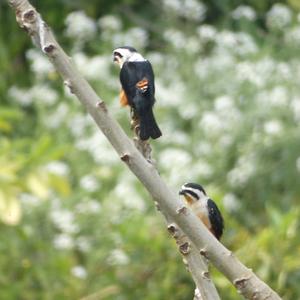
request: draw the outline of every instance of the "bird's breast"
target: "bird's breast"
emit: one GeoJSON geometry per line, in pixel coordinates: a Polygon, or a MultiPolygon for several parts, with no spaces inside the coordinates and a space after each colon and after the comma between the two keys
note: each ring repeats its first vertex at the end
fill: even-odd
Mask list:
{"type": "Polygon", "coordinates": [[[201,201],[196,201],[198,202],[195,202],[191,205],[190,206],[193,211],[204,224],[208,229],[211,229],[211,225],[208,214],[208,210],[207,205],[205,202],[201,201]]]}

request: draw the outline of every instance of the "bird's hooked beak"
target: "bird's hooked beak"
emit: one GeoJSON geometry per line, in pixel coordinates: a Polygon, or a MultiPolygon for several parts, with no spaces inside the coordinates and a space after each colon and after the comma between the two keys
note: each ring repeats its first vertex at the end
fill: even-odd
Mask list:
{"type": "Polygon", "coordinates": [[[114,52],[113,55],[113,62],[119,64],[120,65],[121,64],[122,56],[119,52],[114,52]]]}
{"type": "Polygon", "coordinates": [[[119,57],[118,56],[114,54],[113,57],[113,62],[118,63],[119,59],[119,57]]]}
{"type": "Polygon", "coordinates": [[[180,190],[179,193],[179,195],[185,195],[185,191],[184,190],[180,190]]]}

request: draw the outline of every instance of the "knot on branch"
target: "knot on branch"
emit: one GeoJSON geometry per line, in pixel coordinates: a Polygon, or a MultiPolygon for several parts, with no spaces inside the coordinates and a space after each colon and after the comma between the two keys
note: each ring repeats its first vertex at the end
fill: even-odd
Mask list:
{"type": "Polygon", "coordinates": [[[210,276],[209,271],[203,271],[201,274],[204,279],[209,280],[210,280],[210,276]]]}
{"type": "Polygon", "coordinates": [[[54,44],[47,44],[49,45],[45,45],[42,50],[47,54],[51,55],[55,49],[56,48],[54,44]]]}
{"type": "Polygon", "coordinates": [[[188,242],[186,242],[184,243],[180,245],[179,244],[179,249],[181,253],[181,254],[186,255],[190,253],[190,243],[188,242]]]}
{"type": "Polygon", "coordinates": [[[64,85],[68,88],[71,94],[74,94],[74,88],[72,83],[70,79],[68,79],[64,81],[64,85]]]}
{"type": "Polygon", "coordinates": [[[207,259],[208,259],[208,254],[206,249],[204,248],[203,247],[200,251],[200,254],[207,259]]]}
{"type": "Polygon", "coordinates": [[[177,238],[178,236],[177,237],[178,231],[178,229],[175,223],[171,223],[173,224],[169,224],[167,228],[168,230],[168,231],[173,238],[177,238]]]}
{"type": "Polygon", "coordinates": [[[176,209],[176,213],[179,214],[187,215],[188,211],[186,206],[182,206],[176,209]]]}
{"type": "MultiPolygon", "coordinates": [[[[250,277],[244,277],[236,279],[233,282],[236,287],[239,291],[244,289],[245,288],[250,277]]],[[[253,299],[255,299],[254,297],[253,299]]]]}
{"type": "Polygon", "coordinates": [[[108,111],[106,106],[104,102],[105,101],[99,101],[96,103],[96,107],[102,109],[104,113],[105,112],[106,113],[108,111]]]}
{"type": "Polygon", "coordinates": [[[29,9],[23,12],[22,17],[23,24],[24,23],[33,23],[35,22],[37,17],[36,15],[36,11],[32,8],[30,9],[29,9]]]}
{"type": "Polygon", "coordinates": [[[126,154],[124,154],[120,157],[122,161],[128,163],[130,159],[130,155],[125,153],[126,154]]]}
{"type": "Polygon", "coordinates": [[[156,201],[154,201],[156,209],[158,210],[156,211],[161,211],[161,209],[159,203],[156,201]]]}

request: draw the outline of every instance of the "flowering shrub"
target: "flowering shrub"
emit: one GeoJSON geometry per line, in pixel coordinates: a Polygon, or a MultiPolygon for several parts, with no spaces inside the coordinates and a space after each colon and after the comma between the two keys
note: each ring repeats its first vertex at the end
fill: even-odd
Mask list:
{"type": "MultiPolygon", "coordinates": [[[[226,16],[227,25],[209,21],[213,9],[207,4],[193,0],[163,0],[158,7],[154,6],[157,24],[146,17],[142,23],[138,17],[129,22],[118,13],[93,17],[83,10],[73,11],[67,15],[60,36],[70,47],[69,51],[77,67],[106,102],[110,110],[130,136],[129,111],[120,108],[118,97],[120,87],[117,68],[112,63],[112,49],[121,45],[133,45],[151,61],[156,75],[156,100],[155,112],[164,136],[152,144],[160,173],[176,192],[184,182],[191,181],[202,183],[224,213],[226,225],[223,243],[236,252],[242,260],[286,299],[296,299],[300,297],[298,252],[300,241],[296,231],[299,227],[300,118],[300,89],[299,85],[300,65],[296,49],[300,42],[300,17],[292,8],[280,3],[274,4],[263,14],[254,7],[243,5],[232,7],[226,16]],[[259,18],[264,26],[255,23],[259,18]]],[[[139,183],[120,162],[117,156],[91,119],[61,82],[51,64],[37,49],[27,48],[25,56],[30,72],[24,82],[30,81],[30,86],[17,82],[0,91],[4,99],[0,112],[0,217],[3,224],[1,234],[3,253],[0,257],[2,285],[0,299],[24,298],[75,299],[97,291],[100,297],[111,299],[169,299],[190,299],[193,293],[193,283],[185,271],[173,241],[167,235],[148,196],[139,183]]],[[[222,299],[240,299],[234,289],[220,274],[213,274],[222,299]]]]}

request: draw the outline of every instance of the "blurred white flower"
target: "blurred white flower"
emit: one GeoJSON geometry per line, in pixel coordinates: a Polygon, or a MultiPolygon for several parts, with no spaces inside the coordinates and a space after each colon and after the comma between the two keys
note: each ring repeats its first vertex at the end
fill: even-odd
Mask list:
{"type": "Polygon", "coordinates": [[[8,91],[8,95],[14,99],[17,103],[23,106],[27,106],[31,105],[34,101],[38,103],[46,104],[47,105],[51,105],[55,104],[58,99],[58,93],[53,89],[49,86],[45,84],[37,84],[30,89],[26,90],[15,86],[12,86],[8,91]]]}
{"type": "Polygon", "coordinates": [[[283,80],[290,80],[293,75],[292,74],[290,66],[288,63],[281,62],[277,64],[277,72],[276,76],[278,77],[280,81],[283,80]]]}
{"type": "Polygon", "coordinates": [[[225,96],[221,96],[215,99],[214,104],[215,110],[218,111],[230,110],[231,109],[234,107],[234,103],[232,98],[228,95],[223,95],[225,96]]]}
{"type": "Polygon", "coordinates": [[[216,42],[218,43],[221,48],[231,48],[232,51],[235,46],[236,46],[236,35],[235,33],[228,30],[225,30],[218,32],[216,36],[216,42]]]}
{"type": "Polygon", "coordinates": [[[116,249],[112,250],[108,258],[108,263],[112,265],[125,265],[129,264],[130,260],[126,253],[121,249],[116,249]]]}
{"type": "Polygon", "coordinates": [[[134,179],[135,178],[122,176],[119,180],[118,184],[115,187],[113,192],[114,196],[114,198],[121,200],[122,204],[122,205],[131,210],[133,209],[142,212],[145,210],[146,206],[144,200],[137,192],[134,186],[134,179]]]}
{"type": "Polygon", "coordinates": [[[290,24],[292,20],[292,13],[289,7],[281,3],[275,3],[267,13],[266,16],[266,20],[267,26],[271,29],[279,30],[283,30],[286,26],[290,24]]]}
{"type": "Polygon", "coordinates": [[[161,151],[160,158],[159,157],[161,167],[167,169],[174,168],[178,170],[180,170],[186,166],[191,162],[191,157],[189,153],[181,149],[172,148],[161,151]]]}
{"type": "Polygon", "coordinates": [[[224,208],[229,212],[235,212],[240,209],[241,205],[241,204],[235,194],[231,193],[229,193],[224,196],[223,201],[224,208]]]}
{"type": "Polygon", "coordinates": [[[65,209],[53,209],[50,213],[50,218],[53,224],[64,233],[67,234],[77,233],[79,231],[79,227],[75,222],[75,218],[73,212],[70,211],[65,209]]]}
{"type": "Polygon", "coordinates": [[[299,48],[300,46],[300,26],[297,26],[290,29],[288,29],[285,31],[285,35],[284,37],[287,44],[293,47],[299,48]]]}
{"type": "Polygon", "coordinates": [[[91,18],[86,15],[84,11],[76,11],[71,13],[70,13],[67,17],[65,21],[66,27],[67,25],[66,31],[66,35],[69,37],[79,40],[83,40],[85,41],[90,39],[94,37],[96,33],[96,29],[97,29],[95,21],[91,18]]]}
{"type": "Polygon", "coordinates": [[[80,179],[80,180],[79,184],[81,188],[89,192],[94,192],[99,189],[101,185],[99,181],[94,175],[89,174],[84,176],[80,179]]]}
{"type": "Polygon", "coordinates": [[[99,27],[104,31],[113,31],[117,32],[121,30],[122,26],[122,23],[120,19],[113,15],[105,15],[98,20],[99,27]]]}
{"type": "Polygon", "coordinates": [[[30,90],[20,88],[16,86],[12,86],[8,91],[8,96],[12,98],[15,102],[23,106],[28,106],[32,104],[33,100],[32,95],[30,90]]]}
{"type": "Polygon", "coordinates": [[[98,214],[101,210],[101,204],[96,200],[91,200],[87,199],[89,200],[84,200],[77,204],[75,207],[76,212],[84,214],[98,214]]]}
{"type": "Polygon", "coordinates": [[[26,208],[31,207],[35,207],[42,203],[41,199],[32,194],[26,193],[22,193],[18,195],[18,197],[20,201],[24,206],[26,208]]]}
{"type": "Polygon", "coordinates": [[[147,58],[152,64],[154,66],[157,68],[158,68],[158,66],[163,64],[164,60],[166,59],[165,55],[159,52],[150,52],[147,54],[147,58]]]}
{"type": "Polygon", "coordinates": [[[259,60],[254,64],[255,70],[257,73],[261,74],[261,77],[264,77],[271,78],[271,76],[275,70],[276,66],[276,62],[270,57],[265,57],[259,60]]]}
{"type": "Polygon", "coordinates": [[[56,235],[54,238],[53,242],[56,249],[65,250],[69,250],[73,248],[74,246],[74,242],[73,238],[70,235],[63,233],[62,234],[56,235]]]}
{"type": "Polygon", "coordinates": [[[80,236],[80,237],[77,238],[75,242],[76,246],[80,251],[85,252],[85,253],[90,251],[91,247],[91,244],[89,240],[85,237],[80,236]]]}
{"type": "Polygon", "coordinates": [[[236,75],[239,81],[247,81],[253,84],[257,87],[261,88],[265,83],[265,79],[262,75],[261,77],[261,73],[257,73],[255,69],[255,65],[248,61],[242,61],[236,65],[236,75]]]}
{"type": "Polygon", "coordinates": [[[276,119],[268,121],[264,125],[264,129],[265,133],[269,134],[270,135],[278,135],[282,133],[283,128],[281,122],[278,120],[274,120],[276,119]]]}
{"type": "Polygon", "coordinates": [[[223,134],[219,139],[219,141],[218,141],[221,148],[222,149],[231,146],[234,140],[234,138],[231,134],[230,132],[227,134],[223,134]]]}
{"type": "Polygon", "coordinates": [[[216,28],[211,25],[203,24],[197,28],[197,32],[201,40],[203,40],[205,42],[210,41],[214,41],[216,37],[217,33],[217,32],[216,28]]]}
{"type": "Polygon", "coordinates": [[[236,165],[228,174],[227,177],[228,182],[232,187],[243,186],[247,183],[250,178],[255,174],[257,162],[255,157],[252,153],[250,154],[246,154],[238,158],[236,165]]]}
{"type": "Polygon", "coordinates": [[[213,173],[213,166],[201,159],[197,159],[197,160],[193,165],[193,169],[191,173],[191,177],[209,178],[213,173]]]}
{"type": "Polygon", "coordinates": [[[298,157],[296,161],[296,167],[298,172],[300,173],[300,157],[298,157]]]}
{"type": "Polygon", "coordinates": [[[57,91],[46,84],[36,84],[35,86],[31,88],[30,92],[31,92],[32,97],[36,102],[41,103],[44,105],[51,105],[55,104],[58,99],[58,95],[57,91]]]}
{"type": "Polygon", "coordinates": [[[73,57],[74,61],[78,68],[83,74],[83,75],[89,79],[94,80],[108,80],[111,76],[110,71],[110,67],[112,64],[112,60],[111,56],[107,55],[99,56],[95,56],[90,58],[86,56],[83,52],[77,52],[73,57]]]}
{"type": "Polygon", "coordinates": [[[56,109],[54,112],[46,114],[43,119],[43,123],[44,123],[46,127],[53,129],[59,128],[66,120],[69,112],[70,107],[65,103],[60,103],[56,108],[56,109]]]}
{"type": "Polygon", "coordinates": [[[82,137],[86,134],[88,126],[94,126],[94,124],[91,117],[89,115],[81,113],[73,113],[68,120],[68,127],[69,129],[73,135],[73,136],[78,138],[82,137]]]}
{"type": "Polygon", "coordinates": [[[199,112],[199,106],[194,102],[186,102],[185,105],[180,108],[179,112],[183,119],[191,119],[198,116],[199,112]]]}
{"type": "Polygon", "coordinates": [[[101,163],[105,162],[106,165],[111,165],[115,164],[119,162],[117,155],[116,156],[114,152],[112,152],[111,147],[106,138],[99,131],[95,129],[95,133],[90,136],[86,137],[82,137],[76,140],[76,142],[75,147],[80,150],[83,150],[88,151],[93,158],[97,163],[101,163]],[[101,149],[101,151],[98,150],[101,149]]]}
{"type": "Polygon", "coordinates": [[[206,13],[206,7],[202,2],[195,0],[163,0],[163,4],[166,11],[167,12],[171,11],[171,12],[183,17],[197,21],[203,21],[205,17],[206,13]]]}
{"type": "Polygon", "coordinates": [[[293,98],[290,104],[292,112],[293,112],[294,118],[295,120],[299,122],[300,120],[300,98],[296,97],[297,98],[293,98]]]}
{"type": "Polygon", "coordinates": [[[288,92],[285,86],[275,86],[269,94],[269,100],[268,98],[269,105],[273,106],[274,107],[282,107],[287,106],[289,97],[288,96],[288,92]]]}
{"type": "Polygon", "coordinates": [[[71,274],[76,277],[81,279],[85,279],[86,278],[88,274],[87,275],[87,270],[82,266],[80,265],[76,265],[78,266],[74,266],[71,270],[71,274]]]}
{"type": "Polygon", "coordinates": [[[49,172],[49,173],[61,176],[66,176],[68,175],[70,170],[69,171],[69,167],[65,162],[59,161],[53,161],[44,166],[45,171],[49,172]]]}
{"type": "Polygon", "coordinates": [[[208,82],[208,77],[211,76],[216,77],[216,74],[220,74],[220,73],[228,75],[228,71],[232,70],[232,66],[235,65],[235,60],[231,53],[227,51],[214,51],[213,56],[205,58],[201,58],[195,61],[194,67],[194,71],[197,76],[202,80],[206,82],[208,82]]]}
{"type": "Polygon", "coordinates": [[[213,150],[212,144],[205,140],[201,140],[200,142],[195,145],[195,150],[199,155],[208,156],[212,153],[212,148],[213,150]]]}
{"type": "Polygon", "coordinates": [[[234,49],[237,54],[240,55],[248,55],[257,53],[258,49],[257,45],[253,37],[249,34],[245,32],[240,32],[236,34],[236,36],[237,44],[235,49],[234,49]]]}
{"type": "Polygon", "coordinates": [[[185,48],[186,42],[186,36],[182,31],[172,28],[168,29],[166,29],[163,33],[163,35],[166,41],[170,43],[175,49],[181,49],[185,48]]]}
{"type": "Polygon", "coordinates": [[[31,61],[30,62],[30,67],[33,72],[38,76],[46,76],[50,73],[53,73],[55,69],[48,59],[44,54],[39,51],[35,49],[31,49],[26,52],[26,58],[31,61]]]}
{"type": "Polygon", "coordinates": [[[169,106],[178,107],[182,102],[182,98],[183,100],[186,96],[186,87],[184,83],[178,78],[175,75],[174,78],[170,83],[163,82],[160,78],[157,78],[155,83],[156,87],[156,99],[159,99],[159,104],[160,106],[171,107],[169,106]]]}
{"type": "Polygon", "coordinates": [[[189,152],[181,149],[171,148],[173,149],[167,149],[162,151],[159,158],[159,164],[168,174],[168,179],[170,184],[176,186],[180,185],[183,181],[187,181],[187,178],[193,177],[191,174],[192,165],[191,167],[192,157],[189,152]]]}
{"type": "Polygon", "coordinates": [[[134,47],[139,51],[140,51],[146,47],[148,43],[148,35],[147,31],[142,28],[138,27],[133,27],[122,33],[119,32],[112,35],[112,43],[114,47],[117,47],[125,45],[130,45],[134,47]]]}
{"type": "Polygon", "coordinates": [[[209,111],[205,111],[200,121],[199,125],[206,133],[211,134],[220,134],[223,130],[223,122],[216,113],[209,111]]]}
{"type": "Polygon", "coordinates": [[[222,53],[227,50],[230,53],[235,53],[235,54],[243,56],[251,54],[255,54],[258,50],[258,48],[255,41],[251,35],[245,32],[237,32],[237,33],[226,30],[225,30],[218,32],[218,33],[216,37],[216,47],[215,51],[222,53]]]}
{"type": "Polygon", "coordinates": [[[231,15],[232,15],[233,19],[238,19],[236,20],[242,19],[246,19],[250,21],[254,21],[256,18],[256,14],[255,10],[251,7],[246,5],[240,5],[233,11],[231,15]]]}

